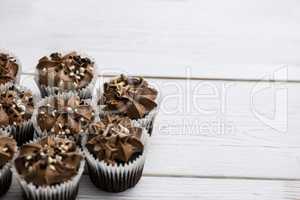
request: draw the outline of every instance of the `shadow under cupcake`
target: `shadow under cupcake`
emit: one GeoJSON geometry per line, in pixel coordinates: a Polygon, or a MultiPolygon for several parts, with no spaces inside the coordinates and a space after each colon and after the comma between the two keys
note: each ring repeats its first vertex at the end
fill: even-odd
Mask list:
{"type": "Polygon", "coordinates": [[[127,117],[123,117],[116,115],[105,115],[101,120],[90,125],[89,133],[83,144],[83,148],[86,158],[90,179],[96,186],[105,191],[112,192],[121,192],[135,186],[141,178],[144,166],[148,135],[145,129],[140,127],[127,117]]]}

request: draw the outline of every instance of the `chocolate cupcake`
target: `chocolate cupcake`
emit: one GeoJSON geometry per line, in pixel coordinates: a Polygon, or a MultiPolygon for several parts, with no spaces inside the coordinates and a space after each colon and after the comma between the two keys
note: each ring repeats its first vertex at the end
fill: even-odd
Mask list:
{"type": "Polygon", "coordinates": [[[73,141],[52,136],[48,136],[34,142],[22,146],[20,150],[19,154],[15,160],[13,170],[20,185],[23,191],[23,195],[25,199],[29,199],[36,200],[40,199],[47,200],[75,200],[78,192],[79,181],[84,169],[84,159],[73,141]]]}
{"type": "Polygon", "coordinates": [[[6,84],[0,88],[0,127],[11,127],[11,133],[16,140],[19,146],[23,143],[33,139],[34,132],[33,127],[31,120],[32,115],[34,110],[36,96],[33,95],[31,91],[23,87],[10,84],[6,84]]]}
{"type": "Polygon", "coordinates": [[[83,56],[76,52],[73,52],[63,55],[60,53],[53,53],[48,57],[46,56],[41,58],[37,66],[37,76],[36,81],[39,86],[41,92],[43,97],[52,95],[64,92],[72,91],[77,93],[82,99],[91,98],[93,89],[97,75],[96,74],[96,67],[94,62],[90,58],[83,56]]]}
{"type": "Polygon", "coordinates": [[[115,78],[104,84],[103,92],[98,102],[100,104],[104,111],[107,111],[119,114],[125,116],[127,116],[131,119],[138,120],[147,129],[149,134],[151,135],[154,121],[158,109],[157,98],[158,93],[157,90],[150,86],[147,81],[140,77],[128,77],[124,75],[119,75],[121,76],[115,78]]]}
{"type": "Polygon", "coordinates": [[[117,115],[105,115],[101,120],[90,125],[88,137],[86,139],[83,143],[90,179],[98,187],[109,192],[121,192],[136,185],[140,179],[142,175],[145,159],[146,145],[146,141],[149,136],[143,128],[137,126],[138,123],[134,123],[130,118],[117,115]]]}
{"type": "Polygon", "coordinates": [[[71,93],[66,93],[62,95],[57,95],[45,98],[38,104],[37,108],[34,112],[33,122],[36,132],[38,136],[53,135],[74,140],[76,143],[80,144],[82,135],[87,132],[88,127],[90,123],[94,120],[94,111],[92,107],[89,103],[89,101],[80,99],[79,96],[75,95],[71,93]]]}
{"type": "Polygon", "coordinates": [[[8,136],[8,133],[4,132],[1,129],[0,134],[0,196],[4,195],[7,192],[11,185],[12,181],[11,162],[17,150],[17,146],[16,142],[12,137],[8,136]]]}
{"type": "Polygon", "coordinates": [[[15,56],[10,53],[4,52],[0,50],[0,85],[3,85],[7,83],[18,83],[19,81],[19,76],[21,69],[21,65],[20,63],[15,56]]]}

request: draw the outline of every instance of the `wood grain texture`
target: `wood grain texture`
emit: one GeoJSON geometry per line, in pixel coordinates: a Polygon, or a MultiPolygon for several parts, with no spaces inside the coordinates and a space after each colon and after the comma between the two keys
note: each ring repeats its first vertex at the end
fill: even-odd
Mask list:
{"type": "Polygon", "coordinates": [[[182,77],[188,76],[213,79],[242,79],[299,80],[300,74],[300,59],[299,55],[300,49],[300,15],[298,11],[300,7],[299,1],[293,0],[256,0],[245,2],[234,0],[222,1],[214,0],[210,1],[198,0],[131,0],[127,1],[117,0],[108,1],[100,0],[73,1],[69,0],[60,0],[44,1],[0,0],[0,23],[1,27],[0,48],[6,48],[16,53],[24,63],[24,72],[32,72],[39,58],[53,51],[74,49],[83,51],[89,54],[97,60],[101,73],[109,74],[123,72],[140,75],[182,77]],[[274,77],[272,73],[288,65],[288,77],[274,77]]]}
{"type": "MultiPolygon", "coordinates": [[[[181,199],[194,200],[202,199],[209,200],[241,200],[241,198],[244,200],[295,200],[300,198],[300,181],[283,181],[243,180],[221,179],[209,179],[187,178],[157,177],[143,177],[140,182],[135,188],[122,193],[114,194],[103,192],[99,190],[92,184],[87,176],[83,176],[81,180],[80,190],[79,192],[78,199],[83,200],[94,200],[98,199],[107,200],[114,200],[118,199],[127,200],[151,200],[155,199],[170,200],[183,200],[181,199]]],[[[11,200],[17,200],[21,199],[21,195],[19,186],[14,179],[12,187],[6,195],[0,199],[11,200]]]]}
{"type": "MultiPolygon", "coordinates": [[[[156,120],[145,172],[146,175],[165,176],[214,177],[254,178],[259,179],[300,179],[300,140],[299,129],[300,109],[299,104],[300,98],[299,94],[300,84],[283,83],[212,81],[158,80],[154,79],[149,80],[159,89],[161,102],[160,111],[156,120]]],[[[22,84],[34,88],[32,76],[23,76],[22,84]]]]}

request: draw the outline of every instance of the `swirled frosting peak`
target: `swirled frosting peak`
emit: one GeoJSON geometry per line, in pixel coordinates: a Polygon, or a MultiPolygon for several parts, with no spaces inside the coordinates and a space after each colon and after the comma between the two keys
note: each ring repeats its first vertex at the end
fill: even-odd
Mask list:
{"type": "Polygon", "coordinates": [[[126,163],[131,160],[132,160],[142,153],[144,149],[144,145],[141,141],[142,129],[138,127],[134,127],[131,120],[127,117],[123,117],[116,115],[105,115],[101,121],[94,123],[90,125],[88,140],[86,145],[89,151],[94,157],[104,161],[110,164],[122,163],[126,163]]]}
{"type": "Polygon", "coordinates": [[[90,83],[93,78],[94,74],[94,64],[88,57],[83,57],[76,52],[72,52],[65,55],[58,53],[54,53],[49,56],[51,57],[42,57],[39,61],[37,66],[39,77],[39,83],[42,85],[54,87],[58,87],[62,89],[80,89],[86,87],[90,83]]]}
{"type": "Polygon", "coordinates": [[[125,115],[133,119],[137,119],[142,118],[157,106],[155,101],[157,97],[158,92],[153,88],[149,86],[147,82],[141,77],[128,77],[124,75],[120,75],[120,76],[114,79],[109,82],[104,84],[104,93],[101,98],[99,103],[105,105],[105,109],[117,112],[125,115]]]}
{"type": "Polygon", "coordinates": [[[38,124],[42,131],[46,131],[49,133],[62,136],[66,136],[69,138],[84,132],[88,129],[88,125],[94,120],[94,111],[90,104],[83,100],[82,100],[77,96],[72,96],[67,99],[59,96],[55,96],[45,105],[39,107],[38,111],[37,120],[38,124]]]}
{"type": "Polygon", "coordinates": [[[16,61],[16,58],[13,57],[8,54],[0,52],[0,84],[4,84],[10,81],[15,81],[17,73],[19,69],[19,66],[16,61]]]}
{"type": "Polygon", "coordinates": [[[48,136],[35,143],[27,144],[23,145],[20,151],[19,155],[15,161],[15,165],[18,172],[28,183],[32,183],[39,186],[47,186],[62,183],[69,180],[77,174],[80,164],[82,157],[76,150],[76,144],[70,140],[52,137],[48,136]]]}

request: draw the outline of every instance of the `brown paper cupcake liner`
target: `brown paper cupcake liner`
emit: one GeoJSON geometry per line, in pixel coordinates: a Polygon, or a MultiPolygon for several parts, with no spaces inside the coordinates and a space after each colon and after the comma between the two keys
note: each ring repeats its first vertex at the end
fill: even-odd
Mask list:
{"type": "MultiPolygon", "coordinates": [[[[18,182],[21,187],[23,199],[30,200],[76,200],[76,199],[78,192],[80,180],[85,168],[85,161],[84,156],[80,164],[77,175],[73,177],[68,181],[56,185],[50,186],[37,186],[31,183],[26,182],[22,176],[18,173],[16,168],[13,164],[12,171],[13,175],[15,176],[18,182]]],[[[42,138],[38,138],[33,140],[27,143],[37,142],[42,138]]],[[[82,154],[83,155],[82,151],[77,150],[82,154]]],[[[16,157],[18,156],[17,154],[16,157]]]]}
{"type": "MultiPolygon", "coordinates": [[[[9,125],[4,127],[4,128],[8,128],[10,131],[10,133],[14,138],[19,146],[33,139],[34,137],[34,129],[33,124],[30,117],[30,119],[29,119],[18,125],[9,125]]],[[[14,86],[21,90],[26,91],[32,91],[23,86],[12,84],[14,83],[8,83],[10,84],[1,85],[0,88],[0,92],[3,92],[1,91],[6,90],[11,87],[14,86]]],[[[33,94],[34,105],[35,107],[40,98],[40,95],[38,94],[33,94]]]]}
{"type": "Polygon", "coordinates": [[[11,130],[11,134],[14,138],[16,141],[18,146],[20,146],[29,141],[33,139],[34,137],[34,130],[32,122],[29,120],[19,125],[13,125],[9,126],[11,130]]]}
{"type": "Polygon", "coordinates": [[[147,149],[147,145],[149,137],[144,128],[143,131],[143,136],[142,140],[144,144],[144,152],[138,157],[134,160],[124,164],[111,165],[97,159],[91,154],[85,146],[85,140],[83,146],[83,150],[85,155],[90,179],[93,184],[99,188],[105,191],[114,193],[121,192],[133,187],[138,183],[142,176],[145,160],[147,149]]]}
{"type": "Polygon", "coordinates": [[[94,75],[91,81],[86,87],[79,89],[62,89],[58,87],[48,86],[43,85],[39,84],[39,82],[38,71],[36,71],[34,79],[40,91],[42,98],[48,97],[54,95],[71,92],[78,95],[81,99],[91,99],[93,94],[94,86],[95,88],[96,81],[98,77],[98,68],[96,63],[94,59],[87,55],[83,53],[78,53],[81,55],[87,57],[93,61],[94,63],[94,75]]]}

